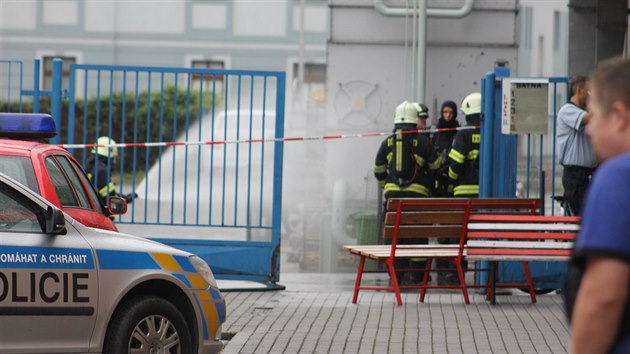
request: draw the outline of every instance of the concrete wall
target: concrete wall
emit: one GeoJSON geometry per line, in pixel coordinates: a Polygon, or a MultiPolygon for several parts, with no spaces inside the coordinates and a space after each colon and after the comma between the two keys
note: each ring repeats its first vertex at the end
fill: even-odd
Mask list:
{"type": "MultiPolygon", "coordinates": [[[[387,132],[393,128],[393,111],[402,100],[413,98],[411,75],[416,63],[412,60],[412,45],[413,31],[411,18],[383,16],[374,9],[372,0],[334,0],[330,2],[331,14],[331,32],[328,47],[328,65],[326,130],[353,133],[369,131],[387,132]]],[[[468,93],[480,90],[481,79],[487,72],[492,70],[496,60],[507,60],[513,70],[517,68],[517,1],[498,1],[476,0],[471,14],[461,19],[448,19],[428,18],[427,27],[426,104],[430,107],[430,116],[435,116],[442,102],[448,99],[460,102],[468,93]]],[[[369,193],[369,186],[353,182],[364,180],[366,174],[372,167],[381,138],[355,139],[350,143],[327,146],[326,167],[323,173],[324,186],[332,186],[338,181],[347,181],[351,186],[348,190],[348,198],[360,198],[369,193]]],[[[454,8],[462,5],[464,1],[428,1],[428,7],[446,6],[454,8]]],[[[388,6],[405,6],[405,1],[385,1],[388,6]]]]}

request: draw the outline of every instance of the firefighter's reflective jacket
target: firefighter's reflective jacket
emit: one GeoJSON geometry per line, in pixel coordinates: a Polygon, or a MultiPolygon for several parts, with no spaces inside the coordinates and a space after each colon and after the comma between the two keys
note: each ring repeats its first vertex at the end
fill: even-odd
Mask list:
{"type": "Polygon", "coordinates": [[[469,129],[458,131],[454,139],[453,144],[448,156],[450,161],[450,165],[448,175],[454,186],[453,193],[455,197],[462,196],[477,196],[479,192],[479,164],[480,128],[469,129]]]}
{"type": "Polygon", "coordinates": [[[107,163],[107,158],[100,155],[96,155],[88,159],[85,169],[88,177],[95,187],[103,205],[107,205],[107,200],[108,196],[118,196],[115,183],[110,180],[112,174],[109,171],[107,163]],[[93,179],[96,173],[96,181],[93,179]]]}
{"type": "Polygon", "coordinates": [[[395,133],[383,141],[376,156],[374,172],[376,178],[384,189],[385,198],[396,197],[427,196],[431,196],[431,190],[434,183],[434,171],[440,167],[440,160],[427,136],[420,134],[403,134],[401,129],[397,129],[395,133]]]}

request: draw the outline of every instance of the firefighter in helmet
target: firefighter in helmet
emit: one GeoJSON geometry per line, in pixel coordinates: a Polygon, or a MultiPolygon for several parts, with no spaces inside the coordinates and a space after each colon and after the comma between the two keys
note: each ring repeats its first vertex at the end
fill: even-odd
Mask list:
{"type": "Polygon", "coordinates": [[[374,171],[375,176],[384,190],[384,195],[386,199],[393,197],[429,197],[434,183],[432,171],[438,170],[440,162],[433,146],[426,135],[413,133],[420,119],[426,120],[428,116],[428,109],[425,105],[412,102],[404,101],[396,108],[394,120],[395,127],[394,134],[383,141],[376,156],[374,171]]]}
{"type": "Polygon", "coordinates": [[[461,109],[465,115],[466,125],[472,128],[458,131],[455,136],[448,156],[450,161],[450,165],[448,173],[449,178],[453,186],[453,193],[454,197],[474,198],[479,196],[479,162],[480,132],[481,102],[481,93],[475,92],[465,97],[462,102],[461,109]]]}
{"type": "MultiPolygon", "coordinates": [[[[434,172],[440,167],[440,161],[436,152],[427,135],[416,133],[418,121],[428,119],[428,108],[423,104],[405,101],[396,108],[394,120],[394,133],[382,142],[376,156],[374,171],[375,177],[383,188],[386,201],[393,197],[430,197],[434,182],[434,172]]],[[[397,282],[402,285],[409,285],[421,282],[421,273],[417,271],[425,268],[424,260],[418,259],[402,259],[396,260],[395,267],[399,269],[408,269],[396,273],[397,282]],[[416,271],[409,272],[412,268],[416,271]]],[[[413,243],[418,242],[418,240],[400,239],[398,244],[413,243]]]]}
{"type": "Polygon", "coordinates": [[[111,146],[117,144],[114,140],[105,136],[97,138],[96,144],[100,146],[91,149],[92,156],[88,160],[86,166],[87,175],[90,180],[95,186],[102,204],[107,206],[107,198],[110,196],[118,196],[124,198],[130,204],[137,195],[136,193],[121,195],[117,193],[115,184],[111,179],[112,171],[114,163],[118,156],[118,150],[116,146],[111,146]]]}

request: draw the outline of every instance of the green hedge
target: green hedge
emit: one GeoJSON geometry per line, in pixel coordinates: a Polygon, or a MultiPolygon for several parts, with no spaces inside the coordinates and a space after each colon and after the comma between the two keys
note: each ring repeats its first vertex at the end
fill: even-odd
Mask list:
{"type": "MultiPolygon", "coordinates": [[[[123,97],[122,93],[115,93],[111,96],[91,97],[87,100],[77,99],[75,105],[74,143],[94,143],[98,136],[109,136],[109,128],[110,106],[111,104],[111,136],[117,143],[126,142],[147,142],[174,141],[185,132],[186,123],[191,124],[199,119],[200,114],[206,114],[213,106],[212,92],[205,92],[200,113],[200,97],[198,91],[191,91],[188,99],[186,89],[177,89],[177,96],[174,85],[165,86],[162,98],[160,93],[144,91],[138,93],[137,97],[133,94],[128,94],[123,97]]],[[[150,148],[127,148],[119,150],[125,171],[132,171],[134,152],[136,155],[136,171],[144,171],[148,153],[149,167],[155,162],[163,149],[156,147],[150,148]]],[[[68,135],[68,100],[64,100],[62,106],[61,141],[66,144],[68,135]]],[[[19,102],[0,102],[0,112],[20,112],[19,102]]],[[[50,97],[41,97],[39,112],[50,112],[50,97]]],[[[33,112],[32,101],[24,101],[21,112],[33,112]]],[[[75,149],[75,157],[81,161],[88,150],[75,149]]],[[[218,103],[224,102],[221,97],[215,97],[218,103]]]]}

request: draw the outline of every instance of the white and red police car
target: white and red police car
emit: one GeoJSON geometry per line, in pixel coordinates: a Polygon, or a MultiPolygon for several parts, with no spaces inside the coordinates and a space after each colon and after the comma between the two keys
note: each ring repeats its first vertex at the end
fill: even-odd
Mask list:
{"type": "Polygon", "coordinates": [[[0,172],[0,353],[213,353],[222,350],[221,328],[226,316],[225,301],[207,264],[199,257],[150,240],[85,226],[28,188],[0,172]]]}
{"type": "Polygon", "coordinates": [[[96,191],[75,159],[61,147],[25,139],[43,139],[53,136],[56,129],[50,115],[0,113],[0,237],[0,353],[216,353],[222,350],[221,329],[226,317],[225,301],[207,264],[197,256],[147,239],[121,234],[106,213],[120,214],[126,212],[126,203],[122,198],[110,197],[106,208],[100,204],[96,191]]]}

